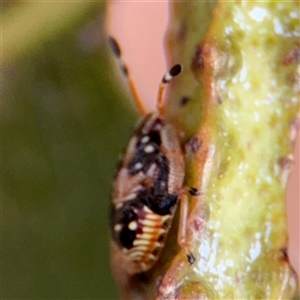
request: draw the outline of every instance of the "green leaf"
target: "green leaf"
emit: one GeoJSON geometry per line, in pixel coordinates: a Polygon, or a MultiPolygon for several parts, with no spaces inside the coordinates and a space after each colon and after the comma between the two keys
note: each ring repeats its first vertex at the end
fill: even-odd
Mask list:
{"type": "Polygon", "coordinates": [[[3,60],[2,141],[3,145],[2,156],[2,241],[1,254],[2,288],[1,295],[3,299],[117,299],[117,292],[110,271],[109,259],[108,208],[110,200],[110,188],[118,157],[134,123],[134,115],[128,104],[130,100],[120,93],[113,75],[115,68],[107,51],[106,38],[103,28],[103,3],[45,2],[16,3],[6,9],[3,21],[3,60]]]}

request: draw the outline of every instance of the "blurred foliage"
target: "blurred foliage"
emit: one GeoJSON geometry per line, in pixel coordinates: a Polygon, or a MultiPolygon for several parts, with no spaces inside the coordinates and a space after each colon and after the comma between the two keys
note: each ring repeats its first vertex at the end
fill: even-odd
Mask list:
{"type": "Polygon", "coordinates": [[[117,292],[110,274],[108,232],[107,227],[111,180],[119,153],[130,133],[130,128],[134,121],[134,115],[128,105],[128,99],[124,99],[116,87],[111,62],[108,55],[104,30],[104,3],[38,2],[25,3],[19,2],[3,6],[2,113],[2,246],[2,257],[1,266],[2,276],[1,299],[117,299],[117,292]]]}

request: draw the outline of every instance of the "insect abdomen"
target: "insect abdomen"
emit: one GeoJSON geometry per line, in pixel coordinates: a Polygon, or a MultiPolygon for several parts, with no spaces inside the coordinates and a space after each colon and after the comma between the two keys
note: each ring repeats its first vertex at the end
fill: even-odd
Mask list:
{"type": "MultiPolygon", "coordinates": [[[[163,247],[166,234],[168,230],[171,217],[171,214],[159,215],[155,213],[145,205],[141,205],[140,200],[134,200],[127,203],[121,208],[115,212],[114,227],[112,232],[114,239],[120,248],[128,263],[127,270],[134,269],[134,273],[143,272],[150,268],[157,259],[161,249],[163,247]]],[[[174,204],[176,206],[176,200],[174,204]]]]}

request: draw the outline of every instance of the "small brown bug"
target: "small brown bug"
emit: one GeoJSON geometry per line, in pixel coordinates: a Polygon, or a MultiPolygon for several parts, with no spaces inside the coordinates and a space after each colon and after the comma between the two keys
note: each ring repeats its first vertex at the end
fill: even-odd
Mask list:
{"type": "MultiPolygon", "coordinates": [[[[150,269],[157,260],[161,250],[164,246],[165,238],[169,230],[174,213],[180,198],[183,194],[183,183],[185,174],[184,155],[179,142],[177,130],[170,124],[165,123],[163,113],[162,96],[165,85],[175,76],[181,72],[181,65],[176,65],[164,75],[160,84],[157,105],[158,112],[146,114],[144,107],[136,92],[133,82],[126,66],[122,61],[120,48],[115,40],[111,38],[110,43],[115,54],[119,61],[120,68],[128,79],[131,90],[140,111],[144,116],[137,125],[131,138],[120,165],[113,187],[111,217],[111,237],[112,259],[113,263],[130,275],[144,272],[150,269]]],[[[184,245],[184,230],[179,230],[179,244],[184,245]]],[[[193,255],[188,255],[188,259],[191,264],[194,260],[193,255]]],[[[187,203],[187,197],[184,202],[187,203]]]]}

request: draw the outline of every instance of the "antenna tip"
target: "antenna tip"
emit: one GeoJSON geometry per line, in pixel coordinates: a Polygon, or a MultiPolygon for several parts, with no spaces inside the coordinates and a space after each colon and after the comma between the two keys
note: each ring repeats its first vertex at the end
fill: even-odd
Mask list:
{"type": "Polygon", "coordinates": [[[169,72],[166,73],[163,78],[162,81],[164,84],[168,83],[172,78],[176,76],[181,72],[182,68],[183,67],[179,64],[177,64],[173,66],[169,71],[169,72]]]}

